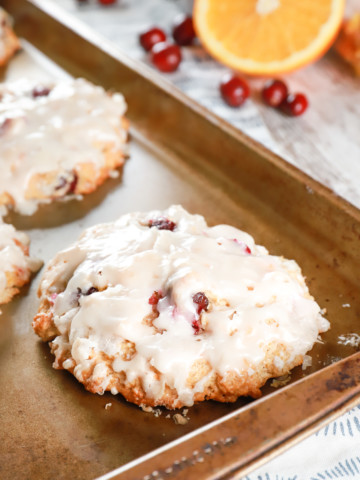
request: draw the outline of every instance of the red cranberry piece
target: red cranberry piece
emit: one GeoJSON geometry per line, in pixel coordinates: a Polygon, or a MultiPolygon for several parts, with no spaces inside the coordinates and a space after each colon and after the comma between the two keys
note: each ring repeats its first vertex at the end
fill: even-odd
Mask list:
{"type": "Polygon", "coordinates": [[[147,51],[150,51],[155,44],[166,41],[166,34],[159,28],[155,27],[143,33],[139,36],[140,43],[143,48],[147,51]]]}
{"type": "Polygon", "coordinates": [[[262,91],[262,96],[265,103],[272,107],[277,107],[284,101],[288,94],[288,89],[286,85],[283,81],[276,79],[272,80],[269,80],[265,85],[262,91]]]}
{"type": "Polygon", "coordinates": [[[118,0],[98,0],[98,4],[99,3],[102,5],[109,5],[114,3],[118,0]]]}
{"type": "Polygon", "coordinates": [[[57,184],[55,187],[55,190],[59,190],[65,187],[67,183],[67,182],[66,178],[62,176],[60,176],[57,184]]]}
{"type": "Polygon", "coordinates": [[[69,187],[67,191],[67,194],[71,194],[75,193],[75,191],[78,181],[78,176],[74,171],[73,176],[73,180],[69,183],[69,187]]]}
{"type": "Polygon", "coordinates": [[[280,107],[283,112],[290,116],[298,116],[303,114],[306,110],[308,106],[308,101],[305,95],[301,93],[297,93],[293,94],[289,94],[286,98],[281,104],[280,107]]]}
{"type": "Polygon", "coordinates": [[[233,74],[229,74],[225,76],[220,85],[220,91],[223,98],[227,104],[233,107],[241,106],[250,95],[250,89],[246,81],[240,77],[233,74]]]}
{"type": "Polygon", "coordinates": [[[197,314],[200,315],[200,313],[204,310],[206,311],[208,307],[209,303],[209,301],[205,294],[203,292],[199,292],[192,296],[192,298],[194,303],[197,304],[197,314]]]}
{"type": "Polygon", "coordinates": [[[87,296],[99,291],[96,287],[93,286],[89,288],[84,294],[86,296],[87,296]]]}
{"type": "Polygon", "coordinates": [[[149,298],[148,302],[152,307],[152,312],[158,316],[159,316],[158,305],[159,302],[163,297],[162,293],[157,291],[154,291],[152,295],[149,298]]]}
{"type": "Polygon", "coordinates": [[[176,43],[181,46],[186,46],[191,45],[196,37],[196,34],[194,29],[192,17],[190,16],[181,15],[181,16],[177,18],[173,27],[172,35],[176,43]]]}
{"type": "Polygon", "coordinates": [[[159,300],[162,298],[162,294],[160,292],[156,291],[154,291],[152,295],[150,297],[148,301],[149,304],[153,306],[158,304],[159,300]]]}
{"type": "Polygon", "coordinates": [[[236,238],[234,238],[233,241],[239,245],[241,245],[243,248],[245,252],[246,253],[250,255],[252,253],[250,247],[249,249],[248,245],[243,242],[240,241],[236,238]]]}
{"type": "Polygon", "coordinates": [[[82,295],[82,292],[80,288],[78,287],[77,286],[77,291],[73,293],[72,294],[72,303],[78,306],[79,306],[79,300],[82,295]]]}
{"type": "Polygon", "coordinates": [[[48,96],[51,90],[50,88],[42,86],[38,85],[40,86],[36,86],[32,91],[32,96],[35,98],[44,96],[48,96]]]}
{"type": "Polygon", "coordinates": [[[154,220],[150,220],[148,225],[151,229],[151,227],[155,227],[160,230],[168,230],[173,231],[176,227],[176,223],[166,218],[162,218],[154,220]]]}
{"type": "Polygon", "coordinates": [[[151,60],[154,65],[161,71],[166,73],[170,73],[175,71],[178,67],[182,59],[181,51],[178,45],[173,45],[166,42],[162,42],[154,45],[151,51],[151,60]]]}
{"type": "Polygon", "coordinates": [[[78,176],[74,171],[73,173],[73,177],[71,181],[69,181],[66,177],[62,176],[59,177],[58,184],[54,187],[56,191],[57,190],[63,189],[64,187],[68,186],[64,194],[65,195],[74,193],[77,185],[78,180],[78,176]]]}
{"type": "Polygon", "coordinates": [[[200,323],[199,319],[194,319],[192,323],[192,327],[194,330],[194,334],[197,335],[203,330],[200,323]]]}

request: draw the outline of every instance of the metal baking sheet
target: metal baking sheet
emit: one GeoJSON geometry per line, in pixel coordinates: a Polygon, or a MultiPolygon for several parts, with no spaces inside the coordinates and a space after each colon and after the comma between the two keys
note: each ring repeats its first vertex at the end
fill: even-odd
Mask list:
{"type": "Polygon", "coordinates": [[[360,219],[359,211],[185,96],[146,67],[125,57],[112,45],[45,0],[1,0],[0,4],[13,15],[17,32],[23,38],[23,49],[2,73],[4,81],[24,76],[40,79],[82,76],[105,87],[123,92],[129,105],[128,116],[132,124],[130,154],[121,178],[109,180],[96,192],[83,200],[47,206],[30,218],[13,214],[6,218],[31,236],[31,252],[47,261],[59,250],[75,240],[83,229],[96,223],[113,220],[125,212],[162,208],[178,202],[193,213],[204,214],[209,224],[229,223],[248,231],[273,253],[296,259],[306,275],[311,292],[327,313],[332,326],[311,352],[313,364],[304,371],[299,367],[292,372],[290,385],[277,390],[266,384],[262,400],[239,399],[234,405],[208,402],[189,408],[187,425],[174,425],[172,413],[162,409],[159,418],[107,393],[103,396],[89,394],[67,371],[53,371],[50,350],[31,331],[31,320],[38,307],[36,292],[41,272],[12,303],[3,307],[0,325],[1,426],[0,477],[35,479],[89,479],[104,475],[108,478],[181,478],[186,479],[231,478],[247,471],[311,432],[358,401],[360,388],[359,357],[356,347],[339,343],[339,335],[358,334],[360,257],[359,253],[360,219]]]}

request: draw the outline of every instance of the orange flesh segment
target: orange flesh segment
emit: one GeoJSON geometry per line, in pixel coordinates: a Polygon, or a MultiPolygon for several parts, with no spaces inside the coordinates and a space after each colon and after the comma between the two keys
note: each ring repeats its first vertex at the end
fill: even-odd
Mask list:
{"type": "Polygon", "coordinates": [[[194,18],[199,36],[205,47],[219,59],[227,63],[226,57],[228,53],[230,64],[234,57],[238,57],[239,61],[248,60],[262,64],[273,62],[285,62],[290,56],[305,51],[314,43],[314,52],[310,49],[306,54],[310,61],[329,47],[341,22],[345,0],[269,0],[274,6],[271,12],[262,14],[258,10],[262,0],[196,0],[194,12],[194,18]]]}

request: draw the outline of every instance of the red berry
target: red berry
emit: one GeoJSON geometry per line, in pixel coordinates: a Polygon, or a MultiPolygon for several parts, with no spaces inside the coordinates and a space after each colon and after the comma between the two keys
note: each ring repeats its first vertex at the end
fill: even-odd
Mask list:
{"type": "Polygon", "coordinates": [[[94,293],[99,291],[98,288],[97,288],[93,286],[91,287],[86,291],[84,295],[87,296],[88,296],[94,293]]]}
{"type": "Polygon", "coordinates": [[[176,223],[166,218],[161,218],[154,220],[150,220],[148,225],[151,229],[151,227],[155,227],[160,230],[168,230],[173,231],[176,227],[176,223]]]}
{"type": "Polygon", "coordinates": [[[78,181],[78,176],[73,170],[71,180],[67,179],[66,177],[62,176],[59,177],[57,185],[53,188],[57,191],[63,189],[64,189],[63,195],[73,194],[75,191],[78,181]]]}
{"type": "Polygon", "coordinates": [[[281,104],[280,107],[283,112],[290,116],[298,116],[304,113],[308,106],[308,101],[305,95],[301,93],[296,93],[294,94],[289,94],[286,98],[281,104]]]}
{"type": "Polygon", "coordinates": [[[197,313],[199,316],[203,309],[204,310],[206,311],[208,307],[209,303],[209,301],[205,294],[203,292],[199,292],[192,296],[192,298],[194,303],[197,304],[197,313]]]}
{"type": "Polygon", "coordinates": [[[196,319],[192,321],[192,327],[194,330],[194,334],[197,335],[203,330],[200,321],[197,319],[196,319]]]}
{"type": "Polygon", "coordinates": [[[288,89],[286,85],[283,81],[276,79],[272,80],[269,80],[265,85],[262,91],[262,96],[265,103],[273,107],[277,107],[284,101],[288,94],[288,89]]]}
{"type": "Polygon", "coordinates": [[[38,85],[39,86],[34,87],[34,88],[32,91],[32,95],[34,98],[44,96],[48,96],[51,90],[50,88],[38,85]]]}
{"type": "Polygon", "coordinates": [[[168,73],[173,72],[177,69],[182,59],[181,51],[178,45],[173,45],[166,42],[162,42],[154,45],[151,51],[151,61],[160,71],[168,73]]]}
{"type": "Polygon", "coordinates": [[[194,29],[192,17],[190,16],[181,15],[181,16],[177,18],[174,24],[172,32],[173,37],[175,41],[178,45],[183,46],[191,45],[196,37],[196,34],[194,29]]]}
{"type": "Polygon", "coordinates": [[[143,33],[139,36],[139,40],[141,45],[146,51],[150,51],[154,45],[158,43],[163,42],[166,40],[166,34],[159,28],[155,27],[143,33]]]}
{"type": "Polygon", "coordinates": [[[116,2],[116,0],[98,0],[98,4],[99,3],[103,5],[108,5],[112,4],[116,2]]]}
{"type": "Polygon", "coordinates": [[[225,76],[220,85],[221,94],[223,98],[227,104],[233,107],[237,107],[242,105],[249,96],[250,92],[249,86],[245,80],[236,75],[229,74],[225,76]]]}
{"type": "Polygon", "coordinates": [[[236,238],[234,238],[233,241],[242,247],[245,252],[245,253],[250,255],[252,254],[251,250],[248,245],[243,242],[240,241],[236,238]]]}
{"type": "Polygon", "coordinates": [[[159,301],[162,297],[161,293],[157,291],[154,291],[152,295],[150,297],[148,301],[149,304],[155,306],[153,305],[157,305],[159,301]]]}
{"type": "Polygon", "coordinates": [[[71,194],[75,193],[75,190],[77,186],[78,180],[78,176],[74,171],[73,173],[73,178],[71,182],[69,183],[69,187],[67,193],[67,194],[71,194]]]}

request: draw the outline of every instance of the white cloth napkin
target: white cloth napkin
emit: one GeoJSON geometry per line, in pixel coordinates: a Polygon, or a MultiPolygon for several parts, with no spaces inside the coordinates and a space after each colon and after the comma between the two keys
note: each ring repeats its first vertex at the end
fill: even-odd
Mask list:
{"type": "MultiPolygon", "coordinates": [[[[360,406],[355,408],[316,433],[266,464],[241,480],[324,480],[342,478],[360,479],[360,406]]],[[[138,44],[138,35],[153,25],[164,27],[168,31],[176,15],[180,13],[188,0],[120,0],[115,7],[100,8],[95,0],[89,0],[87,5],[78,5],[75,0],[62,0],[60,3],[79,18],[119,46],[127,54],[150,65],[147,56],[138,44]]],[[[224,104],[219,95],[218,90],[219,81],[227,69],[216,63],[200,48],[183,49],[184,61],[177,72],[163,77],[172,82],[184,92],[208,108],[275,152],[279,150],[270,132],[264,123],[256,106],[250,99],[239,109],[233,109],[224,104]]]]}
{"type": "Polygon", "coordinates": [[[331,423],[314,434],[244,478],[241,480],[325,480],[343,478],[360,479],[360,405],[331,423]]]}

